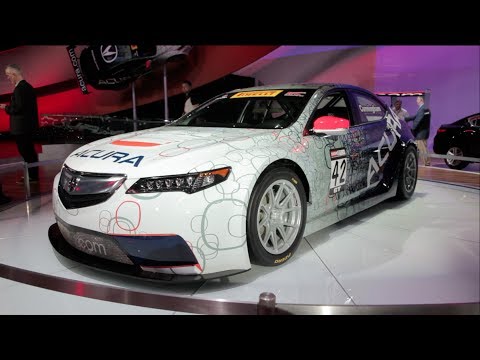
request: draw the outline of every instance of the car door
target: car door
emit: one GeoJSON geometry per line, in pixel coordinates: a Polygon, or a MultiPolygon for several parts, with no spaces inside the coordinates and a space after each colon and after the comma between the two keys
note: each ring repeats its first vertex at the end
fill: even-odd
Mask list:
{"type": "MultiPolygon", "coordinates": [[[[323,208],[325,212],[329,212],[345,204],[347,204],[356,188],[357,157],[357,148],[350,145],[355,142],[350,140],[358,134],[349,130],[346,135],[327,136],[324,134],[314,134],[312,131],[314,121],[322,116],[333,116],[347,119],[352,125],[353,121],[352,111],[347,94],[344,89],[332,89],[324,94],[312,112],[310,119],[306,126],[315,150],[315,165],[319,170],[320,183],[318,190],[312,196],[316,207],[323,208]]],[[[362,139],[357,139],[360,144],[362,139]]]]}
{"type": "Polygon", "coordinates": [[[389,112],[387,107],[377,98],[369,93],[356,90],[350,90],[349,95],[352,103],[353,117],[354,123],[350,132],[359,132],[358,138],[364,139],[362,143],[358,145],[358,170],[356,177],[357,195],[360,197],[366,197],[375,195],[388,190],[392,180],[396,161],[395,155],[392,151],[400,138],[399,129],[401,125],[399,120],[389,112]]]}

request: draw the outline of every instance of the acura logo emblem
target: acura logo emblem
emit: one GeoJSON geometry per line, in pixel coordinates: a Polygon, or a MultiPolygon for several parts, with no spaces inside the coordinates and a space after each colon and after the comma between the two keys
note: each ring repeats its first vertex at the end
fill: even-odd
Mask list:
{"type": "Polygon", "coordinates": [[[116,60],[116,59],[118,55],[118,50],[116,45],[102,45],[100,48],[101,53],[103,60],[107,63],[111,63],[116,60]]]}
{"type": "Polygon", "coordinates": [[[80,181],[80,178],[78,177],[72,177],[68,182],[65,187],[65,190],[70,193],[74,192],[75,190],[75,189],[80,181]]]}

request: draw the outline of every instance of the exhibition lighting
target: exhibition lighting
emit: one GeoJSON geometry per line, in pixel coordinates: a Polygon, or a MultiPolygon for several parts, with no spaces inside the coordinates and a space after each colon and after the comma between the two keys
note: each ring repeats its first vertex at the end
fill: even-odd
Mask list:
{"type": "Polygon", "coordinates": [[[231,167],[226,167],[218,169],[204,172],[192,173],[181,175],[163,176],[157,177],[141,178],[127,190],[127,194],[146,193],[158,192],[181,191],[190,194],[218,184],[226,180],[231,172],[231,167]]]}

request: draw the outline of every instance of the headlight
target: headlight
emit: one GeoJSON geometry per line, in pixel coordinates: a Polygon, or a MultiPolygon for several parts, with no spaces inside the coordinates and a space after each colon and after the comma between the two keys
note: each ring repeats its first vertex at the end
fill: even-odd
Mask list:
{"type": "Polygon", "coordinates": [[[145,193],[175,191],[182,191],[190,194],[218,184],[226,180],[231,172],[231,166],[219,169],[203,172],[180,175],[144,178],[140,179],[127,190],[127,194],[145,193]]]}

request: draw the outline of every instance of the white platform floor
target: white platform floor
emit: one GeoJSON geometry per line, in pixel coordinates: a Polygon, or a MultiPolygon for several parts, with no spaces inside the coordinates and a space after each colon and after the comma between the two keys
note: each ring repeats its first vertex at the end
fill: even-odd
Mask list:
{"type": "MultiPolygon", "coordinates": [[[[290,303],[328,305],[427,304],[480,302],[480,251],[479,226],[480,190],[419,180],[414,197],[408,202],[388,201],[342,222],[306,237],[291,260],[281,267],[269,268],[255,266],[248,272],[226,278],[190,284],[165,284],[133,279],[92,269],[64,258],[53,250],[48,239],[47,230],[54,221],[50,195],[38,197],[0,212],[0,264],[52,275],[63,278],[151,293],[186,296],[206,299],[257,302],[260,293],[265,291],[274,292],[278,303],[290,303]]],[[[9,280],[0,277],[0,314],[174,314],[174,312],[93,299],[54,291],[9,280]]]]}

